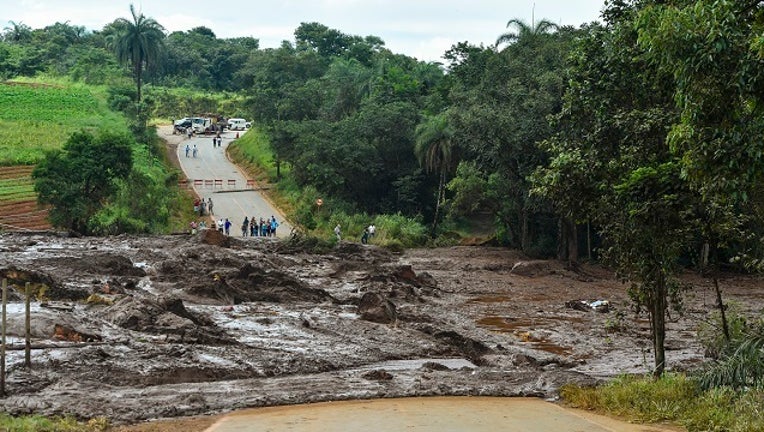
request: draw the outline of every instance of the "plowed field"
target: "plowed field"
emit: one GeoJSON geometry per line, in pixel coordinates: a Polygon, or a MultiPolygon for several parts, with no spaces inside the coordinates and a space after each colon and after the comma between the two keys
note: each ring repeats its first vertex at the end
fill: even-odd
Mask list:
{"type": "Polygon", "coordinates": [[[38,207],[31,177],[33,166],[8,166],[0,168],[0,229],[11,231],[40,230],[50,229],[51,227],[47,219],[48,213],[47,209],[38,207]]]}

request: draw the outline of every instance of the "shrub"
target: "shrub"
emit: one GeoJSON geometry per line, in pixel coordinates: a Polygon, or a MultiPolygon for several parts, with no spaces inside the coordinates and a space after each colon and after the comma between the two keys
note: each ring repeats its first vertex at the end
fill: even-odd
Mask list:
{"type": "Polygon", "coordinates": [[[565,385],[560,390],[560,395],[568,405],[579,408],[607,413],[641,422],[660,422],[669,421],[678,423],[687,428],[688,432],[723,431],[751,432],[764,430],[764,417],[761,412],[764,407],[764,392],[757,390],[736,391],[729,387],[724,387],[703,391],[693,379],[681,374],[667,374],[657,380],[650,377],[621,377],[599,387],[583,387],[575,385],[565,385]]]}

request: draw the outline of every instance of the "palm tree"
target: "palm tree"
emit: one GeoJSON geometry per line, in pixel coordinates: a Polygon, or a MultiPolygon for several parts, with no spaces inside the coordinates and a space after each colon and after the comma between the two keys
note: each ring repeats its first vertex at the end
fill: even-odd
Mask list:
{"type": "Polygon", "coordinates": [[[532,40],[539,36],[559,29],[559,26],[550,21],[544,19],[536,23],[532,22],[530,26],[524,21],[520,19],[513,19],[507,22],[506,28],[515,27],[515,32],[511,31],[500,35],[496,42],[497,46],[503,43],[514,43],[520,40],[532,40]]]}
{"type": "Polygon", "coordinates": [[[11,25],[4,28],[3,39],[7,42],[18,43],[25,42],[31,40],[32,36],[32,29],[27,25],[21,22],[17,23],[11,20],[7,22],[11,25]]]}
{"type": "Polygon", "coordinates": [[[446,175],[453,167],[456,160],[455,147],[453,139],[454,131],[449,122],[446,114],[442,113],[428,118],[416,127],[416,141],[414,151],[420,163],[428,172],[437,171],[439,175],[439,181],[433,227],[433,231],[437,224],[441,206],[445,199],[445,193],[446,175]]]}
{"type": "Polygon", "coordinates": [[[109,36],[109,42],[119,61],[130,65],[137,85],[137,100],[141,100],[142,73],[144,69],[158,60],[165,36],[164,29],[159,23],[152,18],[147,18],[141,13],[136,14],[134,7],[131,3],[130,8],[132,16],[132,21],[124,18],[119,18],[113,23],[114,33],[109,36]]]}

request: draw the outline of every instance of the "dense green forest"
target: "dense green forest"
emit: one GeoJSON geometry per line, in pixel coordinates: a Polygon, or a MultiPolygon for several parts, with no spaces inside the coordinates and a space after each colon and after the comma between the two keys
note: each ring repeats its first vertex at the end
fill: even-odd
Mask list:
{"type": "Polygon", "coordinates": [[[529,23],[509,17],[506,31],[489,47],[461,41],[443,54],[444,63],[423,62],[388,50],[380,37],[349,35],[318,23],[302,23],[279,48],[260,48],[256,38],[221,39],[205,26],[166,35],[160,24],[141,15],[115,21],[96,32],[63,22],[39,30],[11,21],[0,41],[0,78],[40,75],[65,76],[75,81],[110,86],[112,106],[128,114],[136,137],[145,137],[149,120],[210,112],[253,119],[269,143],[276,180],[296,191],[294,221],[310,228],[321,223],[312,208],[315,196],[324,197],[334,211],[349,215],[396,215],[428,229],[430,238],[443,240],[478,218],[492,220],[495,242],[538,257],[559,257],[575,268],[581,257],[606,261],[629,283],[635,303],[650,313],[654,337],[656,375],[664,370],[663,341],[665,312],[679,295],[678,271],[692,265],[714,278],[718,269],[761,270],[764,256],[764,80],[764,6],[759,1],[707,0],[613,0],[606,2],[601,21],[577,28],[561,27],[545,20],[529,23]],[[138,28],[156,40],[138,57],[125,32],[138,28]]]}

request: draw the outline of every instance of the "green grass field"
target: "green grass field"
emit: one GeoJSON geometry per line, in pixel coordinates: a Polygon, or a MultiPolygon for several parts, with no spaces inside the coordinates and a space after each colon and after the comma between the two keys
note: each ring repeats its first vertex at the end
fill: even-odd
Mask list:
{"type": "Polygon", "coordinates": [[[119,115],[107,109],[105,92],[96,87],[62,83],[50,84],[32,81],[0,83],[0,166],[21,165],[32,165],[40,161],[46,150],[60,148],[73,132],[83,129],[93,130],[102,127],[119,130],[127,130],[125,122],[119,115]]]}
{"type": "Polygon", "coordinates": [[[45,215],[35,212],[36,195],[31,174],[33,166],[43,158],[46,151],[61,148],[72,133],[83,129],[93,131],[99,128],[128,131],[127,124],[119,114],[108,110],[105,88],[73,84],[65,81],[46,79],[24,79],[11,82],[0,82],[0,224],[5,223],[16,226],[21,220],[26,225],[41,227],[45,225],[45,215]]]}

